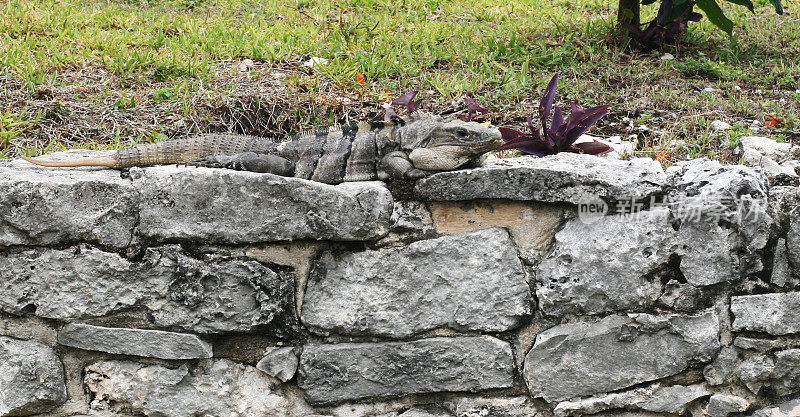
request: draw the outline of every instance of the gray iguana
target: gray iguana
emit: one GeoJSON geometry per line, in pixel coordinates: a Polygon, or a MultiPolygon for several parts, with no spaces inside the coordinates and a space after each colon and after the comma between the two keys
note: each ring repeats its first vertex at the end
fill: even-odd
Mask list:
{"type": "Polygon", "coordinates": [[[278,142],[262,137],[228,134],[209,134],[122,149],[108,157],[82,158],[63,161],[40,161],[25,157],[21,158],[35,164],[50,167],[101,166],[118,169],[169,164],[182,164],[205,167],[216,167],[297,177],[332,184],[350,181],[385,180],[390,178],[419,179],[432,172],[454,170],[462,167],[479,165],[487,153],[499,147],[503,143],[499,129],[484,124],[446,119],[425,114],[414,113],[407,117],[384,122],[367,122],[305,132],[285,142],[278,142]]]}

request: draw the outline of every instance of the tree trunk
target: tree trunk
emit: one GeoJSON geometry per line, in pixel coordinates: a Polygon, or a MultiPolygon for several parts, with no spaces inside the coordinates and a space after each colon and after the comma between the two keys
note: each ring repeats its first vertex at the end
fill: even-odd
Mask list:
{"type": "Polygon", "coordinates": [[[617,30],[620,35],[627,33],[627,30],[623,24],[625,22],[638,27],[640,24],[640,0],[619,0],[617,26],[617,30]]]}

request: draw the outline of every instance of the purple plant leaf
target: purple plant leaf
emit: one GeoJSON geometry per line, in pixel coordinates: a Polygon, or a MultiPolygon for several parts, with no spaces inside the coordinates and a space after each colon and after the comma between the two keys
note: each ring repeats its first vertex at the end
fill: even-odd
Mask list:
{"type": "Polygon", "coordinates": [[[539,156],[543,156],[557,153],[557,150],[546,141],[542,140],[531,135],[525,135],[512,142],[506,143],[496,150],[504,150],[515,149],[528,154],[539,156]]]}
{"type": "Polygon", "coordinates": [[[642,37],[644,32],[638,27],[633,25],[628,22],[622,22],[623,24],[629,32],[629,36],[632,38],[640,38],[642,37]]]}
{"type": "Polygon", "coordinates": [[[528,116],[527,119],[527,126],[528,126],[531,133],[538,133],[538,130],[533,123],[533,120],[531,116],[528,116]]]}
{"type": "Polygon", "coordinates": [[[672,0],[662,0],[659,10],[655,19],[656,25],[661,25],[665,22],[672,12],[673,8],[673,4],[672,0]]]}
{"type": "Polygon", "coordinates": [[[572,145],[576,148],[582,153],[594,155],[599,155],[611,152],[613,148],[596,140],[592,142],[585,142],[572,145]]]}
{"type": "Polygon", "coordinates": [[[551,130],[558,132],[562,128],[564,124],[563,113],[560,107],[556,105],[554,110],[552,122],[551,126],[551,130]]]}
{"type": "Polygon", "coordinates": [[[548,125],[547,120],[550,115],[557,88],[557,82],[558,74],[554,74],[550,81],[540,102],[539,110],[540,122],[543,129],[548,125]]]}
{"type": "Polygon", "coordinates": [[[524,153],[540,157],[551,155],[558,152],[543,141],[534,141],[532,144],[518,147],[517,149],[524,153]]]}
{"type": "Polygon", "coordinates": [[[413,101],[414,97],[417,95],[418,91],[411,91],[393,100],[390,104],[393,105],[405,105],[409,114],[414,113],[418,108],[419,101],[413,101]]]}
{"type": "Polygon", "coordinates": [[[580,136],[592,127],[596,122],[607,114],[610,108],[610,105],[604,105],[587,109],[585,114],[580,119],[575,121],[574,127],[567,132],[564,142],[563,141],[564,146],[572,145],[580,136]]]}
{"type": "Polygon", "coordinates": [[[466,102],[468,109],[469,112],[474,113],[483,113],[488,112],[488,109],[482,106],[474,99],[470,97],[465,97],[464,101],[466,102]]]}
{"type": "Polygon", "coordinates": [[[526,136],[526,134],[517,130],[510,128],[502,127],[497,128],[501,132],[501,136],[504,142],[504,146],[509,143],[512,143],[516,141],[521,137],[526,136]]]}
{"type": "Polygon", "coordinates": [[[466,122],[472,121],[472,119],[475,114],[487,112],[489,110],[479,104],[476,100],[469,97],[465,97],[465,101],[467,105],[468,109],[468,115],[462,115],[458,116],[459,119],[466,122]]]}

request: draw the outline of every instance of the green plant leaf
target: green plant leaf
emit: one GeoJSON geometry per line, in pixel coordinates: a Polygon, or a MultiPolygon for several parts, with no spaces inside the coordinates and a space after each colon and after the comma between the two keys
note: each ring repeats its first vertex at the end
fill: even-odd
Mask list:
{"type": "Polygon", "coordinates": [[[754,13],[755,12],[754,7],[754,6],[751,0],[725,0],[727,1],[735,4],[740,5],[747,7],[750,11],[754,13]]]}
{"type": "Polygon", "coordinates": [[[715,0],[698,0],[697,4],[700,9],[704,11],[709,20],[716,26],[723,30],[730,36],[732,36],[733,22],[725,16],[722,10],[715,0]]]}
{"type": "Polygon", "coordinates": [[[649,5],[654,3],[658,0],[642,0],[641,3],[643,5],[649,5]]]}

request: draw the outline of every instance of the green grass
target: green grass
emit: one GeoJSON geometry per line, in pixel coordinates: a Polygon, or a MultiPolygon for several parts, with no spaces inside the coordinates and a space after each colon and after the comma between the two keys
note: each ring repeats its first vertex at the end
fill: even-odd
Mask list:
{"type": "MultiPolygon", "coordinates": [[[[628,134],[613,122],[625,116],[666,133],[659,136],[639,135],[643,155],[665,148],[679,157],[705,155],[725,159],[692,116],[710,112],[709,119],[718,118],[747,127],[752,119],[778,118],[783,122],[771,132],[793,142],[800,138],[798,93],[800,76],[800,21],[792,3],[784,16],[776,16],[765,3],[752,15],[737,7],[725,10],[738,25],[732,40],[705,21],[691,27],[687,45],[666,48],[678,59],[661,62],[659,53],[632,56],[610,40],[616,13],[612,0],[507,1],[367,0],[174,0],[80,1],[10,0],[0,4],[0,76],[18,86],[0,93],[0,111],[27,127],[10,129],[0,139],[0,147],[32,154],[69,145],[120,146],[134,141],[204,130],[230,130],[262,134],[283,134],[358,116],[376,116],[379,103],[411,89],[421,90],[427,107],[435,111],[454,111],[461,96],[473,96],[492,107],[494,123],[519,124],[532,112],[551,73],[561,73],[560,101],[575,100],[584,105],[613,104],[612,113],[598,126],[603,135],[628,134]],[[50,118],[54,102],[90,121],[77,127],[89,133],[78,135],[68,118],[50,118]],[[230,76],[231,68],[244,59],[253,59],[259,67],[242,75],[230,76]],[[266,82],[276,72],[285,73],[284,83],[265,94],[266,82]],[[309,69],[300,65],[311,57],[327,58],[328,64],[309,69]],[[280,109],[267,110],[277,94],[286,102],[280,109]],[[167,127],[166,120],[183,120],[188,127],[167,127]],[[367,85],[357,83],[357,74],[363,74],[367,85]],[[350,102],[330,104],[341,96],[350,102]],[[717,93],[699,92],[710,85],[717,93]],[[111,126],[100,121],[115,118],[111,126]],[[671,146],[683,140],[687,146],[671,146]]],[[[645,8],[645,20],[655,14],[655,6],[645,8]]]]}

